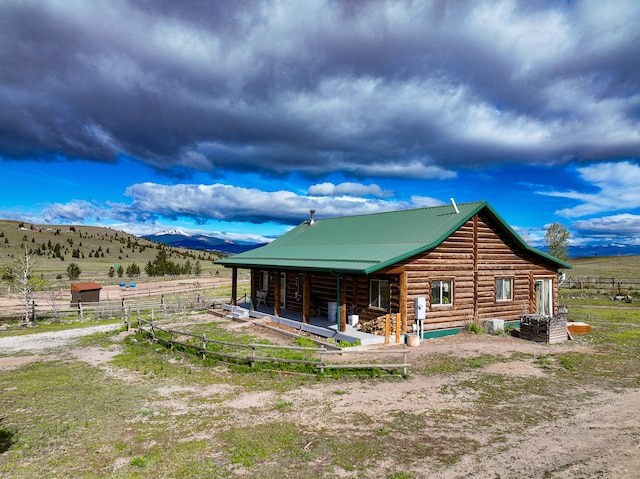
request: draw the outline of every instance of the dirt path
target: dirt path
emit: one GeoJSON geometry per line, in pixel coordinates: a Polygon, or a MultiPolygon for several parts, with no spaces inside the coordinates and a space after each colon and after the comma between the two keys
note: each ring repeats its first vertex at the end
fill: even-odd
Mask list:
{"type": "Polygon", "coordinates": [[[622,393],[605,393],[586,403],[570,417],[528,429],[524,434],[510,434],[500,448],[500,454],[490,448],[484,448],[474,454],[466,456],[457,464],[442,473],[429,476],[442,479],[479,478],[544,478],[565,479],[594,478],[629,479],[640,477],[640,391],[635,390],[622,393]]]}
{"type": "Polygon", "coordinates": [[[0,338],[0,351],[4,354],[12,354],[24,352],[42,352],[48,349],[58,348],[67,345],[75,339],[88,335],[96,333],[117,330],[123,326],[119,323],[95,326],[52,332],[36,333],[19,336],[12,336],[0,338]]]}

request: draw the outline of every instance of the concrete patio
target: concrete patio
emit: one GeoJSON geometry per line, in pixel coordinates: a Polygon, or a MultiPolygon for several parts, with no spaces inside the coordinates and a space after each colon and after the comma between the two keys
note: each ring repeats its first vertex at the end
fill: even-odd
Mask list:
{"type": "MultiPolygon", "coordinates": [[[[223,305],[223,310],[228,312],[227,317],[247,320],[254,319],[268,318],[272,322],[286,326],[300,331],[304,331],[325,338],[330,338],[336,341],[344,341],[353,344],[359,341],[361,345],[385,344],[385,336],[376,335],[362,332],[355,328],[347,324],[346,331],[342,332],[338,331],[337,324],[331,321],[326,317],[311,316],[309,323],[302,323],[302,313],[285,309],[281,309],[280,316],[273,315],[273,307],[261,305],[255,310],[251,310],[249,303],[242,303],[235,306],[227,304],[223,305]]],[[[395,335],[389,336],[389,343],[395,343],[395,335]]]]}

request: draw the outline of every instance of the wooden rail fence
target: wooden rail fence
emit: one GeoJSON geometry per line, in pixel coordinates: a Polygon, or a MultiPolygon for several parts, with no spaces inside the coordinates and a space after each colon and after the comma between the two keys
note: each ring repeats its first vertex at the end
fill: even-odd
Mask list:
{"type": "MultiPolygon", "coordinates": [[[[201,295],[194,298],[183,298],[179,296],[169,299],[163,297],[132,299],[124,299],[116,301],[105,301],[93,303],[80,303],[76,306],[70,307],[68,303],[62,304],[48,301],[34,300],[29,304],[29,320],[33,321],[45,319],[64,319],[68,317],[73,317],[103,319],[125,317],[133,310],[143,311],[155,310],[167,313],[174,312],[182,312],[188,309],[206,309],[216,304],[221,304],[227,300],[226,296],[208,297],[201,295]]],[[[0,321],[22,321],[25,316],[25,307],[21,305],[0,307],[0,321]]]]}
{"type": "Polygon", "coordinates": [[[278,363],[297,364],[310,366],[322,374],[327,369],[401,369],[404,375],[408,374],[408,369],[411,365],[407,362],[409,351],[405,345],[402,349],[388,350],[348,350],[330,351],[323,347],[314,348],[310,347],[276,345],[257,343],[246,344],[223,341],[207,338],[205,334],[199,335],[187,332],[159,327],[154,322],[138,318],[138,330],[149,336],[150,340],[163,344],[173,350],[174,346],[181,346],[187,350],[193,350],[204,359],[209,355],[230,360],[245,362],[253,368],[257,362],[268,363],[278,363]],[[335,355],[345,356],[350,354],[376,356],[398,355],[402,358],[400,362],[370,363],[331,363],[326,360],[335,355]],[[297,351],[303,355],[318,356],[314,359],[297,359],[266,355],[260,350],[287,351],[297,351]],[[245,351],[245,353],[233,353],[226,351],[217,351],[207,347],[211,345],[220,346],[245,351]],[[184,337],[196,339],[197,344],[181,341],[184,337]],[[156,332],[163,332],[168,338],[160,336],[156,332]]]}
{"type": "Polygon", "coordinates": [[[627,292],[640,291],[640,279],[632,279],[605,277],[574,276],[568,276],[560,288],[565,288],[574,289],[578,288],[582,290],[586,288],[597,289],[608,289],[616,293],[623,294],[627,292]]]}

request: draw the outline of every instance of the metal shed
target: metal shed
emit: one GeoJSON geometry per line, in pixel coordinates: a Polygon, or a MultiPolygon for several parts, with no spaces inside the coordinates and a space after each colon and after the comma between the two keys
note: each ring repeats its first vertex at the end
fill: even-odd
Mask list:
{"type": "Polygon", "coordinates": [[[95,282],[85,282],[83,283],[75,283],[71,284],[71,306],[78,306],[79,302],[85,303],[90,302],[100,302],[100,294],[101,286],[95,282]]]}

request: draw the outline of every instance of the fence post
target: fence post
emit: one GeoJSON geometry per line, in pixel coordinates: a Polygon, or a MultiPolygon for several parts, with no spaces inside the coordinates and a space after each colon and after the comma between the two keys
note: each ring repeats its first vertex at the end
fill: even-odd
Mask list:
{"type": "Polygon", "coordinates": [[[397,313],[396,316],[396,320],[395,324],[396,332],[395,338],[396,340],[396,344],[399,344],[400,342],[400,329],[399,325],[402,324],[401,319],[401,313],[397,313]]]}
{"type": "Polygon", "coordinates": [[[203,349],[202,354],[202,358],[203,360],[206,359],[206,335],[207,334],[203,333],[202,340],[202,347],[203,349]]]}
{"type": "Polygon", "coordinates": [[[321,375],[322,374],[324,374],[324,366],[325,364],[324,359],[324,355],[325,351],[326,351],[324,346],[321,346],[320,355],[320,363],[319,367],[321,375]]]}
{"type": "Polygon", "coordinates": [[[403,365],[403,374],[406,376],[408,374],[407,361],[407,346],[405,345],[403,349],[402,357],[403,365]]]}
{"type": "Polygon", "coordinates": [[[83,306],[81,301],[79,301],[78,304],[81,319],[84,319],[84,315],[83,306]]]}
{"type": "Polygon", "coordinates": [[[255,345],[251,345],[251,352],[250,367],[254,369],[255,363],[256,350],[255,345]]]}
{"type": "Polygon", "coordinates": [[[151,321],[151,325],[150,332],[151,330],[150,340],[151,342],[155,340],[155,332],[153,318],[151,321]]]}

